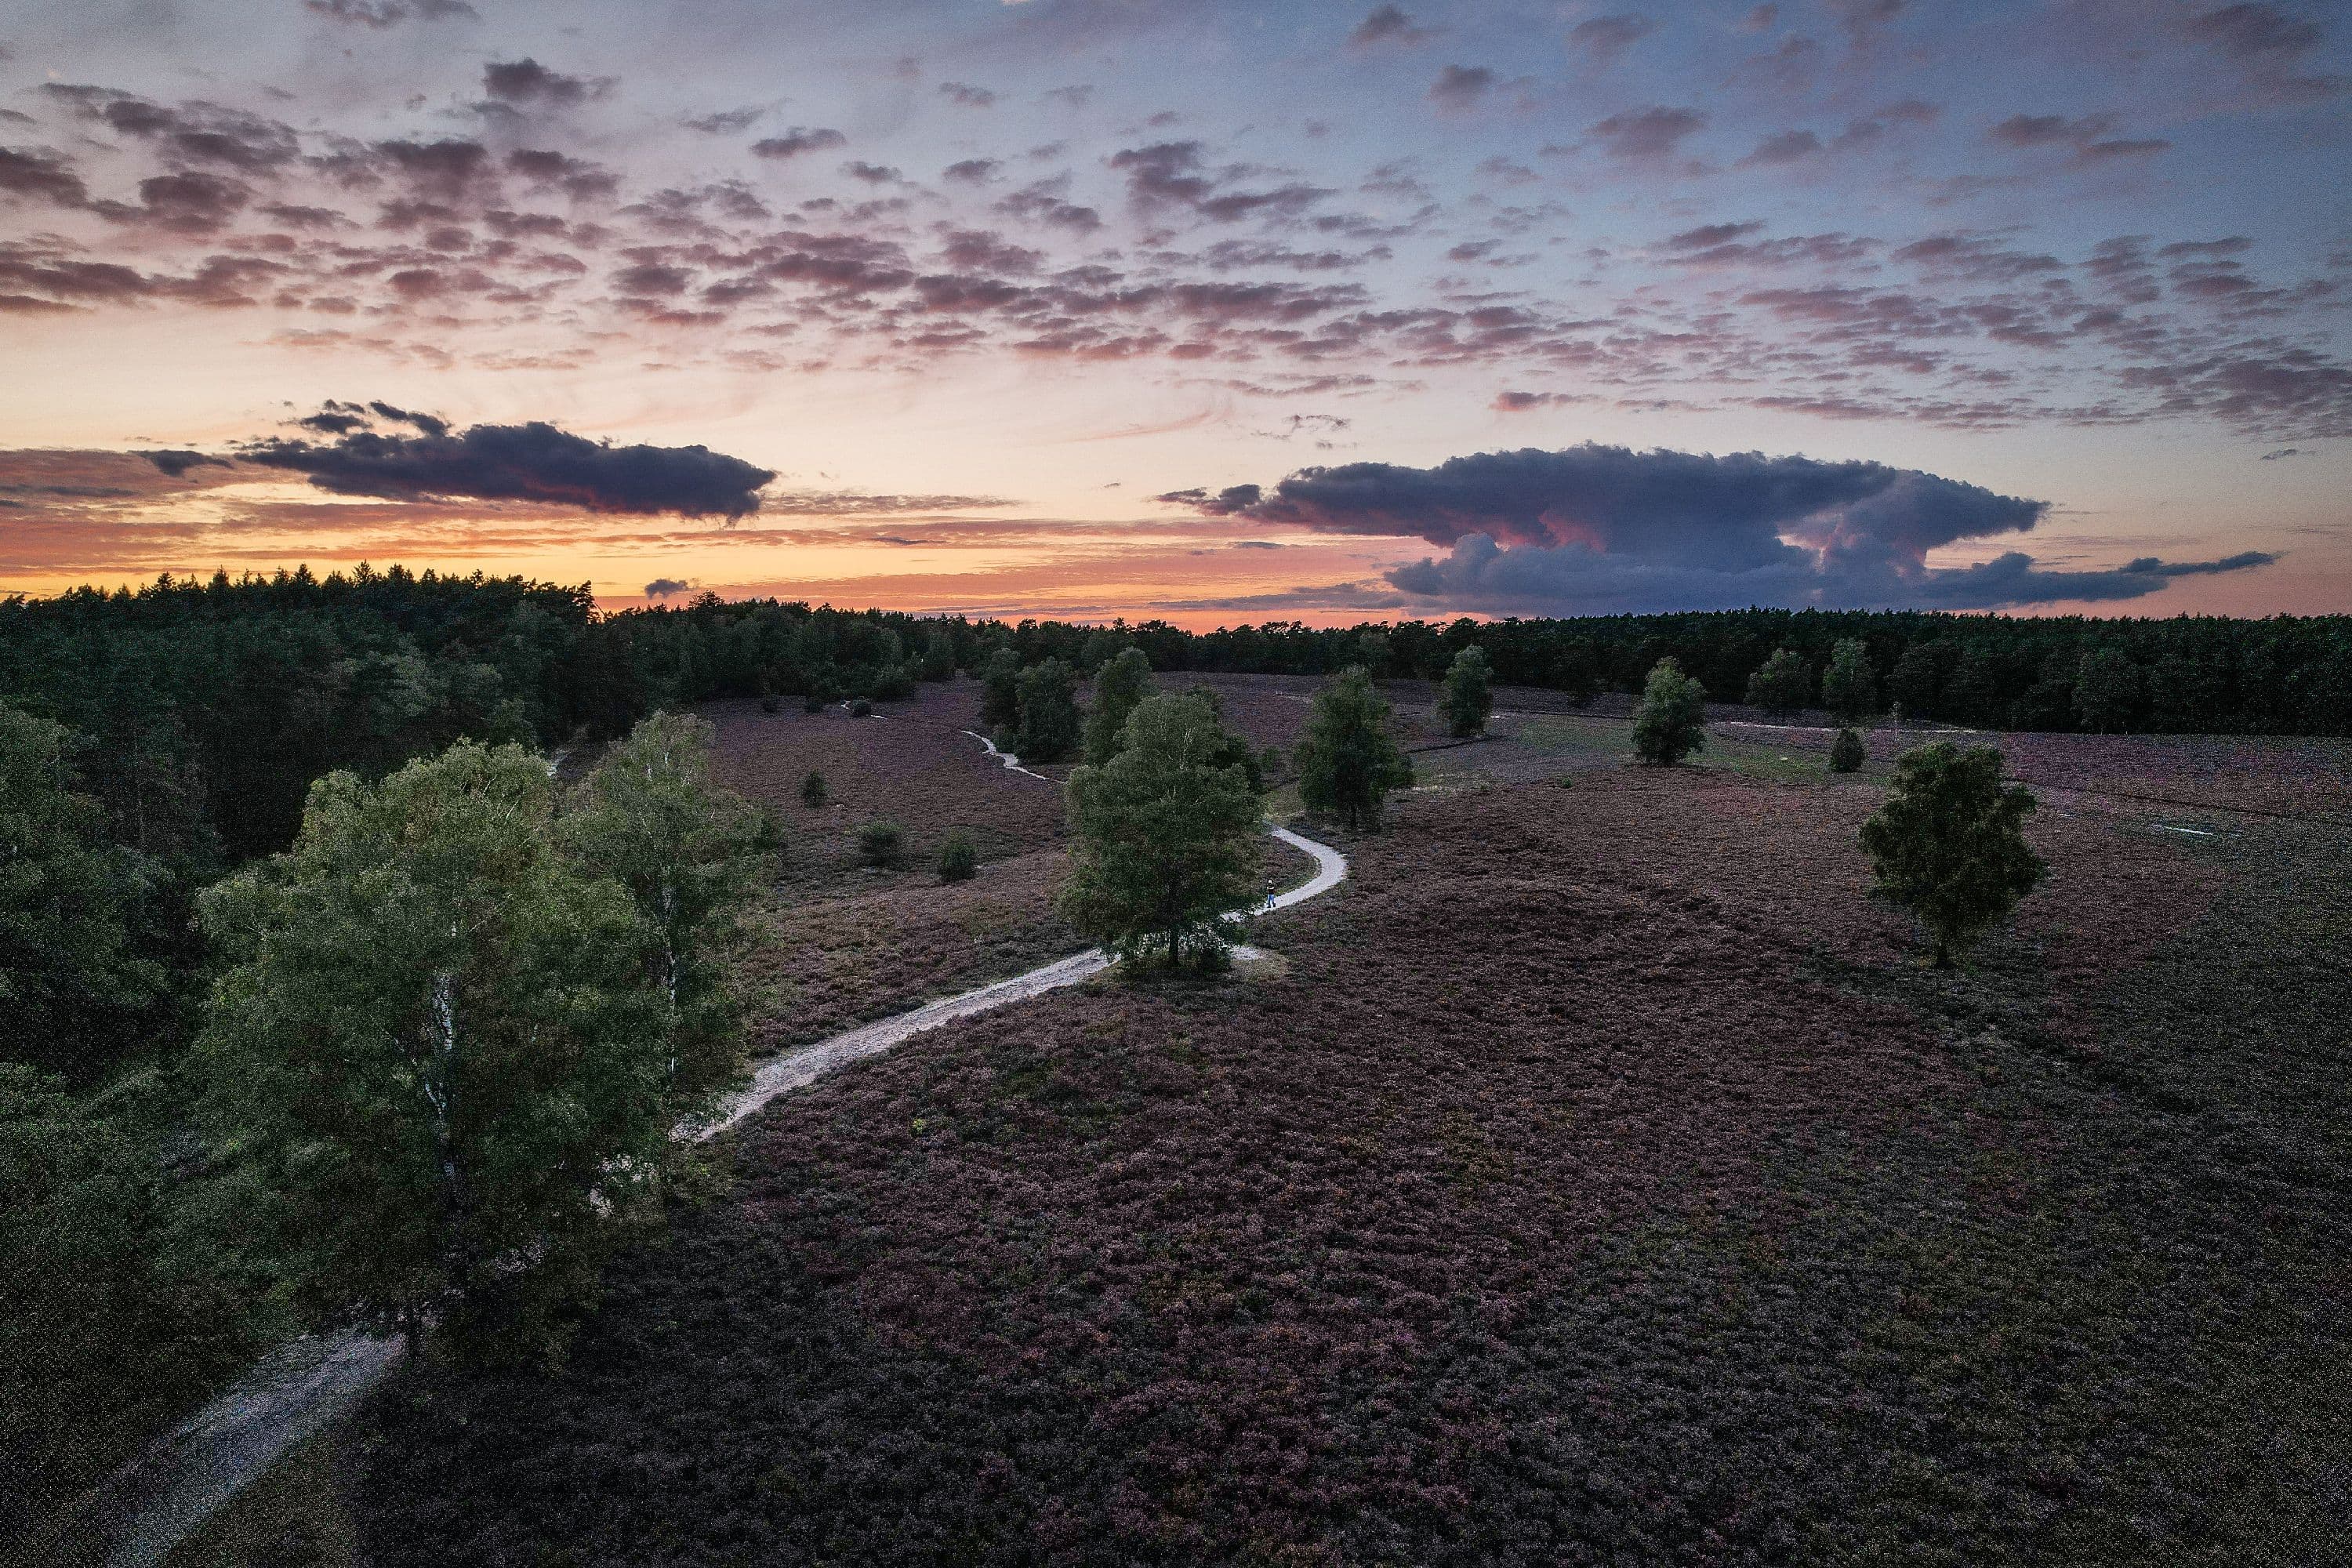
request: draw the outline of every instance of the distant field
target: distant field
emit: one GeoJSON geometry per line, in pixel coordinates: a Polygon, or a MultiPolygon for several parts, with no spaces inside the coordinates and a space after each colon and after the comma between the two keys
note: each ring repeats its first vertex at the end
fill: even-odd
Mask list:
{"type": "MultiPolygon", "coordinates": [[[[1660,774],[1622,767],[1622,718],[1550,711],[1497,721],[1505,738],[1419,755],[1423,779],[1338,894],[1266,922],[1279,973],[1160,989],[1098,983],[934,1033],[771,1107],[736,1136],[733,1190],[620,1265],[565,1377],[465,1384],[430,1373],[381,1397],[360,1437],[353,1506],[367,1553],[384,1564],[530,1563],[2304,1563],[2328,1559],[2352,1449],[2340,1400],[2352,1327],[2352,1084],[2346,1072],[2352,902],[2342,753],[2324,744],[2057,737],[2012,742],[2012,768],[2053,785],[2031,830],[2053,876],[1968,973],[1924,971],[1904,922],[1866,901],[1854,831],[1883,782],[1827,777],[1822,733],[1720,729],[1706,771],[1660,774]]],[[[730,768],[773,799],[819,752],[911,826],[992,829],[1011,855],[953,895],[811,853],[807,901],[783,897],[775,975],[820,1008],[772,1039],[886,1005],[889,973],[927,988],[1046,943],[1054,792],[940,802],[916,778],[967,783],[962,761],[926,760],[916,724],[762,715],[723,716],[730,768]]],[[[1294,745],[1310,682],[1219,679],[1230,719],[1263,743],[1294,745]]],[[[943,743],[971,688],[962,682],[917,706],[943,743]]],[[[1397,689],[1415,744],[1439,742],[1423,692],[1397,689]]]]}

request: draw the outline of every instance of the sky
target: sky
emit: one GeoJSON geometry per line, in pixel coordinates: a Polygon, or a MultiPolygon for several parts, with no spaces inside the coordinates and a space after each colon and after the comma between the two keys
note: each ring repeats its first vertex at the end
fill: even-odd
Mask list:
{"type": "Polygon", "coordinates": [[[0,594],[361,560],[590,583],[608,607],[711,592],[927,611],[1221,624],[1808,605],[2166,616],[2352,611],[2352,16],[2341,4],[2143,0],[1792,0],[1785,5],[1243,4],[1212,0],[0,0],[0,594]]]}

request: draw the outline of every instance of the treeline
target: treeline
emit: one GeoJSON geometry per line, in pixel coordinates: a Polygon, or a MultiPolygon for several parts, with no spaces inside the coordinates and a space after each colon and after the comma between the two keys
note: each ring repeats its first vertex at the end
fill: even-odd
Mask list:
{"type": "Polygon", "coordinates": [[[1362,663],[1377,677],[1440,679],[1462,648],[1481,647],[1497,682],[1591,697],[1605,691],[1638,692],[1661,658],[1672,658],[1717,701],[1741,701],[1751,677],[1782,648],[1817,682],[1842,642],[1860,645],[1874,689],[1909,717],[2021,731],[2352,734],[2352,616],[2167,619],[2021,618],[1924,612],[1737,611],[1538,620],[1409,622],[1320,628],[1292,622],[1192,632],[1158,621],[1103,627],[1035,619],[1012,623],[820,610],[772,601],[721,602],[708,596],[688,606],[625,612],[598,623],[625,645],[636,702],[784,693],[817,698],[905,696],[916,680],[981,669],[996,649],[1011,648],[1024,668],[1056,659],[1089,676],[1126,647],[1141,647],[1156,670],[1327,676],[1362,663]]]}

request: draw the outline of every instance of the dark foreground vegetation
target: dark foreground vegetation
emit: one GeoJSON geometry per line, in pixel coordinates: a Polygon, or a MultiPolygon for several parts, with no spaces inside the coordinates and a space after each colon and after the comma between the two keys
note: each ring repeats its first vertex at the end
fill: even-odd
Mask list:
{"type": "Polygon", "coordinates": [[[2141,813],[2080,801],[2033,824],[2052,881],[1960,978],[1921,968],[1909,926],[1867,902],[1855,834],[1876,789],[1627,771],[1407,804],[1385,836],[1360,842],[1348,895],[1282,917],[1286,975],[1251,984],[1066,993],[911,1044],[772,1109],[740,1135],[735,1193],[621,1265],[562,1381],[426,1378],[385,1394],[362,1443],[363,1533],[381,1563],[2288,1563],[2325,1561],[2337,1525],[2325,1489],[2352,1454],[2340,1421],[2348,1090],[2328,1054],[2352,982],[2328,957],[2352,931],[2352,879],[2303,826],[2261,824],[2212,844],[2152,832],[2141,813]]]}

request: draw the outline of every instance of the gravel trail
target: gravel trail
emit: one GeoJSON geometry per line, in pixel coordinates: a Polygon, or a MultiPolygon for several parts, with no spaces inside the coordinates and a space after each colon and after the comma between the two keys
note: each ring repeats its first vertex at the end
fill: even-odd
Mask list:
{"type": "MultiPolygon", "coordinates": [[[[303,1336],[268,1353],[225,1392],[105,1481],[78,1508],[71,1533],[105,1542],[107,1568],[152,1568],[218,1509],[267,1472],[285,1453],[347,1413],[401,1359],[401,1342],[351,1331],[330,1336],[303,1336]]],[[[845,1065],[885,1052],[917,1034],[1087,980],[1108,968],[1113,960],[1098,947],[980,988],[849,1030],[764,1063],[709,1123],[681,1129],[681,1135],[701,1141],[726,1131],[777,1097],[803,1088],[845,1065]]],[[[1247,912],[1269,913],[1325,893],[1345,879],[1349,862],[1337,850],[1287,829],[1270,826],[1269,834],[1316,859],[1314,877],[1247,912]]],[[[983,736],[974,736],[1009,769],[1049,784],[1055,782],[1025,768],[983,736]]]]}

